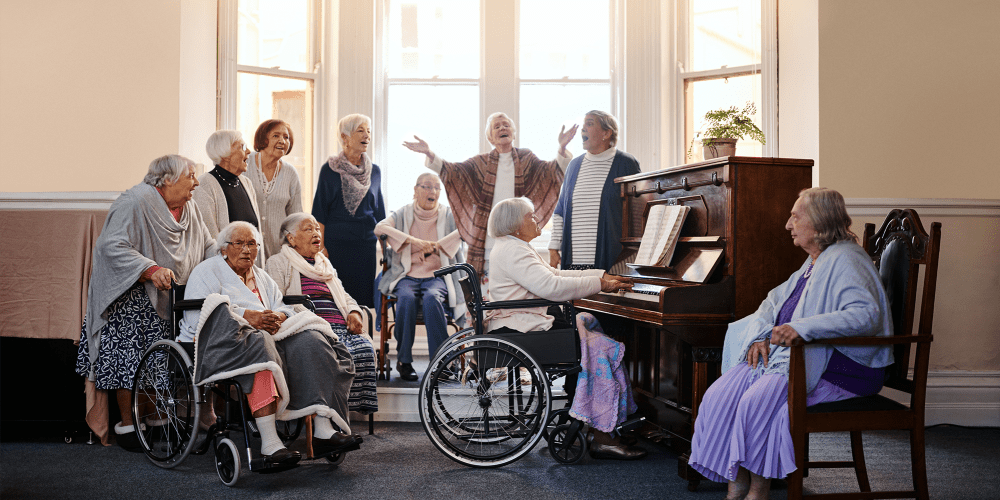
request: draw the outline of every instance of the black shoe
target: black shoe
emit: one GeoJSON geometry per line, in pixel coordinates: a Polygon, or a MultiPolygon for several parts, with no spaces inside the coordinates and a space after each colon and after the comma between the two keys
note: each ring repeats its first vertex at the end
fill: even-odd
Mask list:
{"type": "Polygon", "coordinates": [[[591,457],[598,459],[633,460],[641,459],[646,456],[648,452],[642,448],[627,446],[604,445],[595,443],[591,443],[590,452],[591,457]]]}
{"type": "Polygon", "coordinates": [[[313,458],[323,458],[331,455],[360,449],[360,445],[363,441],[362,437],[355,435],[348,435],[338,432],[328,439],[312,438],[313,458]]]}
{"type": "Polygon", "coordinates": [[[397,370],[401,379],[408,381],[416,381],[418,377],[411,363],[405,363],[397,362],[397,370]]]}
{"type": "Polygon", "coordinates": [[[298,451],[293,451],[286,448],[282,448],[269,455],[265,455],[264,458],[265,465],[293,465],[299,462],[301,455],[298,451]]]}

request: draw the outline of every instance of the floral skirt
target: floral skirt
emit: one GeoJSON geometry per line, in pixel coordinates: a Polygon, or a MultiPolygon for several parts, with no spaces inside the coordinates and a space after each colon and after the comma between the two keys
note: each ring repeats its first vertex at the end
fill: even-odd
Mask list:
{"type": "Polygon", "coordinates": [[[165,337],[170,328],[169,322],[160,318],[153,307],[142,284],[137,283],[112,303],[108,310],[108,322],[100,329],[99,336],[101,342],[98,356],[92,368],[90,363],[88,341],[86,333],[86,317],[82,328],[75,373],[87,377],[93,367],[96,388],[101,390],[132,389],[133,377],[143,354],[153,343],[165,337]]]}

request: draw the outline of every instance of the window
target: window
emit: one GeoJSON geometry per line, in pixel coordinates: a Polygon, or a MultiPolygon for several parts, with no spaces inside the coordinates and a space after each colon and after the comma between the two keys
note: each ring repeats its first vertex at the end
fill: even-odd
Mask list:
{"type": "Polygon", "coordinates": [[[249,148],[253,149],[254,133],[261,122],[273,118],[281,119],[290,124],[295,139],[292,152],[283,158],[297,169],[302,185],[303,207],[311,207],[313,191],[313,173],[315,142],[315,96],[318,83],[318,22],[321,3],[315,0],[221,0],[220,5],[220,31],[228,30],[229,36],[220,36],[220,78],[221,94],[219,128],[241,131],[249,148]]]}
{"type": "MultiPolygon", "coordinates": [[[[695,134],[702,126],[702,119],[707,111],[732,106],[742,108],[748,102],[753,102],[758,110],[754,122],[765,131],[766,139],[773,141],[777,137],[765,125],[773,126],[773,100],[763,87],[771,87],[770,72],[762,56],[768,53],[762,49],[769,46],[770,24],[762,32],[762,19],[773,19],[773,1],[763,0],[677,0],[678,33],[677,58],[682,99],[676,109],[683,110],[685,148],[690,146],[695,134]]],[[[738,153],[742,156],[760,156],[777,151],[745,138],[737,143],[738,153]]],[[[687,161],[700,161],[702,157],[701,146],[696,144],[687,161]]]]}
{"type": "MultiPolygon", "coordinates": [[[[485,117],[500,110],[510,115],[517,127],[516,146],[532,149],[541,159],[555,159],[559,129],[581,123],[586,110],[600,109],[616,113],[612,106],[612,0],[537,0],[513,2],[490,0],[382,0],[377,11],[376,53],[385,55],[376,59],[377,87],[375,126],[377,136],[381,128],[384,138],[375,137],[376,156],[383,168],[386,203],[391,210],[410,201],[416,177],[426,171],[423,158],[399,145],[416,135],[427,142],[436,154],[450,161],[463,160],[491,149],[484,136],[485,117]]],[[[570,146],[574,154],[580,154],[579,135],[570,146]]]]}

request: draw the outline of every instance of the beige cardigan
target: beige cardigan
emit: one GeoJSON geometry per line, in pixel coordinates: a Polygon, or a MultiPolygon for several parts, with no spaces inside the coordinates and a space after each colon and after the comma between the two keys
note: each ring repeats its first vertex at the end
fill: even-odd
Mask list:
{"type": "MultiPolygon", "coordinates": [[[[513,236],[505,236],[496,239],[490,258],[489,293],[490,301],[504,301],[542,298],[553,301],[568,301],[589,296],[599,292],[604,271],[597,269],[577,271],[553,269],[534,249],[529,243],[513,236]]],[[[505,326],[523,332],[549,330],[553,324],[553,317],[546,314],[546,308],[537,308],[498,310],[491,316],[487,330],[491,331],[505,326]]]]}
{"type": "MultiPolygon", "coordinates": [[[[288,258],[279,252],[267,260],[266,269],[267,274],[276,282],[284,295],[301,295],[301,274],[293,268],[288,258]]],[[[363,311],[356,301],[345,290],[334,269],[334,286],[328,286],[337,308],[345,319],[352,312],[357,311],[363,315],[363,311]]],[[[305,310],[303,305],[295,305],[296,311],[305,310]]]]}

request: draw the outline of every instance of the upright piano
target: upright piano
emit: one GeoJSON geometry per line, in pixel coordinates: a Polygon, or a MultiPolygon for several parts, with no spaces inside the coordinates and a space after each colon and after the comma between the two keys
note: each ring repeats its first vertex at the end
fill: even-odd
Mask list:
{"type": "Polygon", "coordinates": [[[755,311],[771,289],[786,280],[803,262],[807,254],[793,245],[791,236],[784,227],[799,192],[812,184],[812,159],[724,157],[615,179],[623,208],[623,250],[610,272],[632,277],[640,291],[624,294],[600,293],[575,302],[577,308],[597,315],[608,334],[627,345],[625,359],[641,414],[658,427],[668,445],[680,455],[679,473],[694,489],[702,477],[687,465],[691,437],[699,403],[709,384],[718,377],[721,351],[728,324],[755,311]],[[650,206],[660,203],[690,206],[671,262],[661,268],[632,266],[640,244],[650,206]]]}

